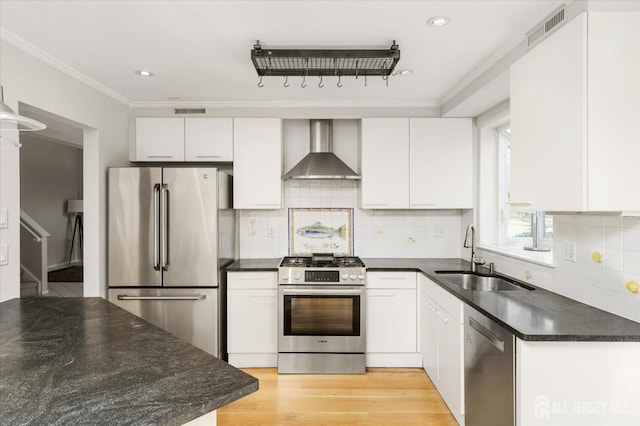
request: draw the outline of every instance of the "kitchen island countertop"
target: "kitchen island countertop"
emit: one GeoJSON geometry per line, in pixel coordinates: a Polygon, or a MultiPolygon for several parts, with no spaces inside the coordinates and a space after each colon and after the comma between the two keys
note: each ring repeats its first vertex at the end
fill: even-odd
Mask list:
{"type": "Polygon", "coordinates": [[[233,262],[233,263],[226,267],[226,272],[240,272],[242,271],[246,272],[257,271],[278,271],[279,266],[283,258],[263,258],[261,259],[240,259],[233,262]]]}
{"type": "Polygon", "coordinates": [[[92,425],[158,424],[165,425],[180,425],[209,413],[258,389],[258,380],[211,355],[183,341],[101,298],[65,298],[41,297],[14,299],[0,303],[0,414],[3,424],[92,425]]]}

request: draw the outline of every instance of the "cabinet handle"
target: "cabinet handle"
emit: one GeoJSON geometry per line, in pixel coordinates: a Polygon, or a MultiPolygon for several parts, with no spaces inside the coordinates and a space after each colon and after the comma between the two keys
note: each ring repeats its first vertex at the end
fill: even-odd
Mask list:
{"type": "Polygon", "coordinates": [[[437,203],[411,203],[412,206],[432,206],[437,205],[437,203]]]}
{"type": "Polygon", "coordinates": [[[222,158],[222,156],[220,155],[198,155],[195,157],[200,158],[222,158]]]}
{"type": "Polygon", "coordinates": [[[148,155],[145,157],[150,158],[173,158],[173,156],[171,155],[148,155]]]}
{"type": "Polygon", "coordinates": [[[526,201],[528,202],[508,202],[507,204],[511,206],[531,206],[532,202],[530,201],[526,201]]]}

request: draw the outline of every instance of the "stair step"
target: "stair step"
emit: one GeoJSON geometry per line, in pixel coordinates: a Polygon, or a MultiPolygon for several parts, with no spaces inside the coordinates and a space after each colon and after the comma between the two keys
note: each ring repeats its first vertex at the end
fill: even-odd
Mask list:
{"type": "Polygon", "coordinates": [[[36,282],[30,281],[20,282],[20,293],[21,297],[38,296],[38,283],[36,282]]]}

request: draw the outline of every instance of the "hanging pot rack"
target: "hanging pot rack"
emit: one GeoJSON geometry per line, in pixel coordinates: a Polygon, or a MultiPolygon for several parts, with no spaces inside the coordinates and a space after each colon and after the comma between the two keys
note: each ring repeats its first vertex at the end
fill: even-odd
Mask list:
{"type": "Polygon", "coordinates": [[[380,76],[387,78],[391,75],[400,58],[399,46],[394,41],[389,49],[263,49],[258,39],[251,52],[251,58],[257,73],[260,77],[267,76],[279,76],[283,77],[296,76],[304,77],[315,76],[356,76],[380,76]]]}

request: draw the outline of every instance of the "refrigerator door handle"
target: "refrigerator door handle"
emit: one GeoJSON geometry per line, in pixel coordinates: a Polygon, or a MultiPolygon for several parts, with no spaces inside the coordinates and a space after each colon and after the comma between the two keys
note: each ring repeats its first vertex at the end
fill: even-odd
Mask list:
{"type": "Polygon", "coordinates": [[[180,300],[185,301],[183,300],[192,301],[205,300],[207,295],[201,294],[196,295],[182,296],[137,296],[121,295],[117,295],[117,300],[160,300],[165,301],[180,300]]]}
{"type": "Polygon", "coordinates": [[[154,253],[154,270],[159,271],[160,269],[160,249],[159,245],[160,211],[159,201],[160,191],[160,184],[155,184],[153,188],[153,203],[154,218],[153,231],[154,243],[153,247],[154,253]]]}
{"type": "Polygon", "coordinates": [[[161,215],[162,219],[161,234],[161,262],[162,270],[166,271],[169,270],[169,208],[168,204],[169,192],[167,183],[161,186],[161,215]]]}

